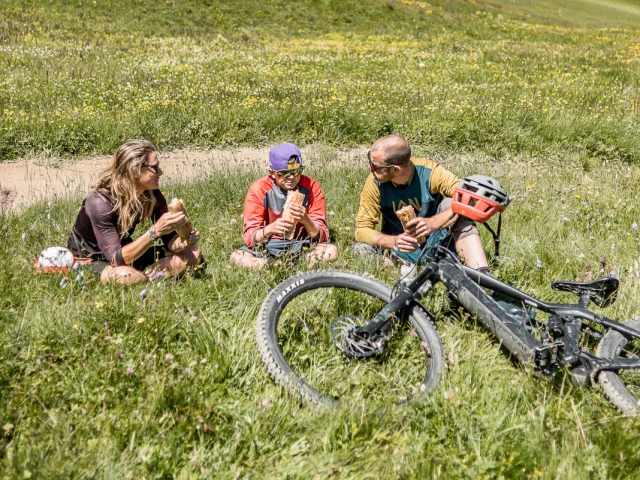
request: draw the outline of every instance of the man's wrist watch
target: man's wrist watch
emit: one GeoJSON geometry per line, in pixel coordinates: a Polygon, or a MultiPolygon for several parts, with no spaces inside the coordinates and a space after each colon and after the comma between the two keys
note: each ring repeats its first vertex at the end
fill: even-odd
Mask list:
{"type": "Polygon", "coordinates": [[[159,239],[161,235],[157,233],[154,227],[150,227],[147,231],[148,234],[151,241],[152,242],[154,242],[159,239]]]}

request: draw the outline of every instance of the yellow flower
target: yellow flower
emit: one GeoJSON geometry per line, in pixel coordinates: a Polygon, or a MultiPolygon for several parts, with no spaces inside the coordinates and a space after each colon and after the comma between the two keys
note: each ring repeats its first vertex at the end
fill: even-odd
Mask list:
{"type": "Polygon", "coordinates": [[[140,324],[144,323],[146,319],[144,317],[140,317],[137,321],[138,324],[140,324]]]}
{"type": "Polygon", "coordinates": [[[74,329],[78,329],[78,324],[75,324],[71,327],[74,329]]]}
{"type": "Polygon", "coordinates": [[[104,303],[102,302],[96,302],[95,305],[96,308],[99,309],[103,308],[104,307],[104,303]]]}

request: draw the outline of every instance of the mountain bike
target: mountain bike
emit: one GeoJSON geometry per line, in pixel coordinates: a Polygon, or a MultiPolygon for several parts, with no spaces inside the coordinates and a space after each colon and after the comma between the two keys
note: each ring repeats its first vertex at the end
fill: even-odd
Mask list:
{"type": "Polygon", "coordinates": [[[432,315],[420,301],[439,283],[443,284],[450,299],[490,332],[514,358],[533,369],[535,374],[547,378],[565,370],[576,383],[587,386],[599,383],[610,402],[628,416],[639,413],[640,384],[640,317],[620,323],[587,309],[591,303],[603,308],[615,302],[619,281],[614,278],[605,278],[585,283],[558,281],[552,283],[553,289],[578,295],[577,303],[550,303],[535,298],[493,277],[462,265],[454,254],[442,247],[432,247],[432,259],[413,281],[392,288],[371,277],[345,271],[319,271],[300,274],[288,279],[272,290],[262,305],[257,321],[257,340],[262,359],[273,379],[292,393],[316,404],[335,405],[339,402],[375,399],[398,404],[423,399],[436,388],[445,368],[445,352],[432,315]],[[588,345],[597,343],[595,353],[588,345]]]}

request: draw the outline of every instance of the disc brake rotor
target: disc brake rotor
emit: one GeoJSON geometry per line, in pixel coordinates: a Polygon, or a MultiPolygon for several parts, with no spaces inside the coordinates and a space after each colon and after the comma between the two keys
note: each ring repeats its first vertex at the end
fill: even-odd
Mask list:
{"type": "Polygon", "coordinates": [[[356,334],[356,329],[366,326],[369,321],[353,315],[345,315],[336,319],[331,323],[330,328],[332,339],[335,345],[348,356],[359,358],[369,357],[374,355],[378,355],[382,353],[386,342],[384,337],[370,339],[366,339],[361,336],[356,334]]]}

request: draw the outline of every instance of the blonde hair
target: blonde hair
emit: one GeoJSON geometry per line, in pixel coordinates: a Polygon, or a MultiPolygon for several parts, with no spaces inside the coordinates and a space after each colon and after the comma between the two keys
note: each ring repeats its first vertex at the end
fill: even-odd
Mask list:
{"type": "Polygon", "coordinates": [[[122,239],[128,231],[136,222],[150,217],[155,205],[156,200],[152,192],[146,191],[138,198],[136,194],[136,185],[140,178],[140,171],[147,162],[150,153],[158,151],[150,141],[133,139],[126,142],[118,148],[114,155],[110,166],[101,172],[92,188],[93,192],[105,194],[114,202],[112,212],[118,212],[119,216],[117,228],[122,239]]]}

